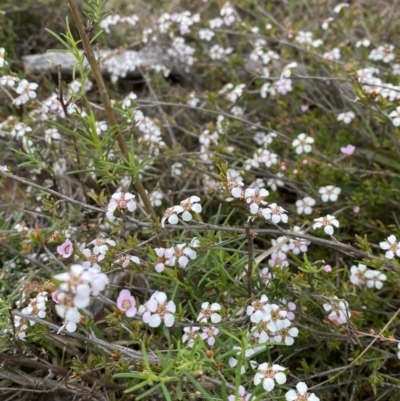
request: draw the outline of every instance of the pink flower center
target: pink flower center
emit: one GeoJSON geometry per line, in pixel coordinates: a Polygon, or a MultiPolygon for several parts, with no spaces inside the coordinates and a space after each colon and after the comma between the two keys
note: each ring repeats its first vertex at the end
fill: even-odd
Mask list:
{"type": "Polygon", "coordinates": [[[126,310],[130,309],[131,305],[131,302],[128,300],[124,300],[122,303],[122,307],[125,311],[126,310]]]}

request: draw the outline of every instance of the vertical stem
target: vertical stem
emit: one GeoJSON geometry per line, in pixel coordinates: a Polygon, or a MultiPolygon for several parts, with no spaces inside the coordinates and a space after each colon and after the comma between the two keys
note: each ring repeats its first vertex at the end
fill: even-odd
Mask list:
{"type": "Polygon", "coordinates": [[[246,223],[245,228],[246,236],[248,244],[248,254],[247,275],[247,284],[248,294],[249,300],[252,296],[252,283],[253,261],[253,237],[250,230],[250,225],[246,223]]]}
{"type": "MultiPolygon", "coordinates": [[[[115,129],[118,144],[122,154],[128,161],[129,158],[129,150],[126,142],[120,131],[106,88],[99,66],[89,39],[88,34],[82,21],[80,13],[75,0],[68,0],[69,5],[81,39],[85,55],[88,61],[97,84],[106,114],[106,115],[111,127],[115,129]]],[[[152,218],[154,222],[157,218],[148,196],[139,178],[137,178],[135,183],[136,189],[145,206],[146,211],[152,218]]]]}

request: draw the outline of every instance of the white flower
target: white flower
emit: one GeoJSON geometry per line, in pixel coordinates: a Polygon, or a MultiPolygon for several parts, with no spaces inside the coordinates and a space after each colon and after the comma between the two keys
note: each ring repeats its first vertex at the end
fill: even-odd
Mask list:
{"type": "Polygon", "coordinates": [[[136,256],[134,256],[129,254],[125,254],[123,255],[112,263],[113,265],[116,264],[121,264],[123,268],[129,267],[130,263],[140,264],[140,259],[136,256]]]}
{"type": "Polygon", "coordinates": [[[305,43],[306,44],[311,44],[313,39],[313,33],[309,31],[308,32],[300,31],[299,31],[295,39],[295,41],[301,44],[305,43]]]}
{"type": "Polygon", "coordinates": [[[389,259],[393,259],[395,255],[399,257],[400,257],[400,247],[395,236],[394,235],[390,235],[387,239],[386,241],[382,242],[379,244],[381,248],[382,249],[387,251],[385,255],[385,257],[389,259]]]}
{"type": "Polygon", "coordinates": [[[282,187],[284,186],[284,182],[280,179],[284,177],[285,176],[281,173],[277,173],[275,177],[270,179],[268,179],[267,184],[271,189],[273,191],[277,191],[278,187],[282,187]]]}
{"type": "Polygon", "coordinates": [[[349,124],[355,117],[355,113],[352,111],[348,111],[346,112],[341,113],[337,116],[337,120],[339,121],[343,121],[345,124],[349,124]]]}
{"type": "Polygon", "coordinates": [[[292,91],[292,80],[287,78],[282,78],[274,82],[274,88],[278,94],[279,93],[285,95],[290,91],[292,91]]]}
{"type": "Polygon", "coordinates": [[[281,251],[277,251],[279,252],[273,252],[269,261],[268,262],[268,263],[271,267],[278,268],[288,267],[289,266],[289,262],[287,261],[287,257],[285,253],[281,251]]]}
{"type": "MultiPolygon", "coordinates": [[[[284,343],[288,346],[290,346],[294,344],[294,338],[298,336],[299,330],[295,327],[290,327],[290,329],[289,326],[280,330],[275,333],[274,340],[275,342],[284,343]]],[[[289,325],[288,320],[285,320],[286,324],[284,325],[289,325]]]]}
{"type": "Polygon", "coordinates": [[[159,273],[163,272],[165,268],[165,265],[169,266],[171,265],[170,261],[174,254],[174,247],[173,249],[172,247],[167,249],[163,248],[155,248],[155,252],[157,256],[157,263],[155,266],[155,270],[159,273]]]}
{"type": "Polygon", "coordinates": [[[320,399],[313,393],[307,393],[308,386],[303,382],[299,382],[296,386],[297,391],[293,390],[289,390],[285,395],[286,401],[320,401],[320,399]]]}
{"type": "Polygon", "coordinates": [[[332,226],[339,227],[339,221],[334,217],[336,216],[328,215],[326,216],[315,219],[314,220],[313,229],[315,230],[319,228],[324,227],[324,232],[329,235],[333,235],[334,231],[334,227],[332,226]]]}
{"type": "Polygon", "coordinates": [[[392,120],[392,124],[396,127],[400,126],[400,106],[395,109],[397,110],[392,111],[389,115],[389,116],[392,120]]]}
{"type": "Polygon", "coordinates": [[[176,307],[174,302],[172,301],[167,302],[167,295],[163,292],[156,291],[152,296],[146,303],[143,307],[143,304],[139,309],[139,313],[142,313],[142,318],[143,322],[147,324],[151,327],[159,327],[163,320],[166,327],[172,327],[175,319],[174,314],[176,311],[176,307]]]}
{"type": "Polygon", "coordinates": [[[295,150],[297,154],[307,153],[311,153],[312,148],[311,144],[315,142],[313,138],[308,136],[304,133],[302,133],[298,135],[297,139],[296,139],[292,142],[292,146],[295,147],[295,150]]]}
{"type": "Polygon", "coordinates": [[[250,211],[253,214],[257,214],[259,209],[259,205],[267,205],[267,202],[263,199],[269,195],[269,193],[266,189],[262,188],[261,189],[255,188],[247,188],[244,193],[244,198],[245,196],[246,201],[249,205],[250,211]]]}
{"type": "Polygon", "coordinates": [[[174,176],[180,176],[182,173],[181,168],[183,167],[182,163],[177,162],[177,163],[172,164],[171,169],[171,174],[174,176]]]}
{"type": "Polygon", "coordinates": [[[118,192],[113,194],[107,208],[108,209],[107,216],[108,218],[112,220],[114,211],[116,210],[120,210],[127,209],[131,212],[134,212],[136,209],[136,204],[134,200],[135,196],[134,194],[128,193],[118,192]]]}
{"type": "Polygon", "coordinates": [[[262,319],[262,321],[266,323],[266,327],[270,332],[274,333],[285,328],[286,327],[290,326],[290,322],[287,318],[288,311],[276,304],[267,304],[267,307],[262,319]],[[289,324],[286,323],[289,322],[289,324]]]}
{"type": "Polygon", "coordinates": [[[203,340],[207,340],[207,344],[211,347],[214,346],[215,342],[215,336],[219,334],[219,329],[213,326],[208,326],[210,327],[204,327],[202,328],[202,332],[200,336],[203,340]]]}
{"type": "Polygon", "coordinates": [[[200,29],[199,32],[199,37],[201,40],[210,41],[215,35],[215,33],[210,29],[200,29]]]}
{"type": "Polygon", "coordinates": [[[335,296],[330,303],[323,304],[323,307],[326,312],[330,312],[328,319],[338,324],[338,325],[346,323],[349,318],[350,320],[351,314],[348,308],[348,304],[345,300],[340,300],[335,296]]]}
{"type": "Polygon", "coordinates": [[[350,274],[350,279],[351,283],[358,286],[362,286],[365,285],[365,274],[367,270],[367,266],[363,264],[358,264],[358,266],[353,265],[350,270],[351,276],[350,274]]]}
{"type": "Polygon", "coordinates": [[[268,297],[266,295],[262,295],[260,299],[261,300],[256,300],[252,302],[247,307],[246,313],[249,316],[252,323],[259,323],[262,319],[265,313],[268,309],[267,305],[268,301],[268,297]]]}
{"type": "Polygon", "coordinates": [[[194,326],[190,327],[186,327],[182,330],[184,330],[184,333],[182,337],[182,341],[183,343],[187,342],[188,347],[192,348],[194,344],[194,342],[198,334],[197,331],[200,330],[200,327],[194,326]]]}
{"type": "Polygon", "coordinates": [[[192,211],[196,213],[200,213],[202,210],[202,206],[197,202],[201,202],[199,197],[194,195],[181,202],[180,205],[183,211],[181,216],[184,221],[191,221],[192,219],[192,214],[189,212],[192,211]]]}
{"type": "Polygon", "coordinates": [[[94,246],[93,250],[95,254],[102,253],[100,254],[106,255],[106,254],[108,250],[108,245],[115,247],[116,246],[116,242],[115,241],[110,239],[96,238],[96,239],[88,243],[88,247],[90,245],[94,245],[94,246]]]}
{"type": "Polygon", "coordinates": [[[327,185],[329,186],[321,187],[319,190],[320,195],[321,193],[321,198],[323,202],[327,202],[330,201],[334,202],[338,200],[338,196],[341,192],[341,189],[332,185],[327,185]]]}
{"type": "Polygon", "coordinates": [[[274,224],[278,224],[282,221],[283,223],[287,223],[288,221],[287,211],[282,208],[275,203],[271,203],[268,208],[259,209],[261,210],[261,215],[267,220],[271,220],[274,224]]]}
{"type": "Polygon", "coordinates": [[[372,288],[381,289],[383,286],[383,281],[386,281],[387,277],[386,275],[376,270],[371,269],[366,271],[365,276],[366,280],[366,284],[368,288],[372,288]]]}
{"type": "Polygon", "coordinates": [[[179,244],[172,248],[173,250],[173,254],[169,261],[169,266],[174,266],[177,259],[178,265],[182,268],[186,268],[189,262],[189,258],[193,260],[197,257],[197,253],[185,244],[179,244]]]}
{"type": "Polygon", "coordinates": [[[277,364],[270,365],[267,363],[263,363],[258,366],[258,371],[254,377],[254,385],[256,386],[262,382],[263,383],[263,387],[265,391],[269,392],[273,390],[275,386],[275,382],[279,384],[284,384],[286,381],[286,376],[283,372],[287,369],[277,364]]]}
{"type": "Polygon", "coordinates": [[[174,206],[165,210],[165,211],[161,220],[161,225],[164,229],[165,220],[166,221],[170,224],[176,225],[179,221],[178,215],[183,209],[179,206],[174,206]]]}
{"type": "Polygon", "coordinates": [[[201,306],[201,310],[198,316],[197,321],[199,321],[202,323],[207,323],[209,318],[210,320],[211,318],[211,322],[215,324],[220,322],[221,318],[220,314],[215,311],[221,311],[221,306],[217,303],[210,304],[209,302],[204,302],[201,306]]]}
{"type": "Polygon", "coordinates": [[[309,197],[306,197],[304,198],[296,201],[297,214],[303,214],[303,213],[308,215],[312,213],[312,206],[314,206],[316,202],[313,198],[309,197]]]}

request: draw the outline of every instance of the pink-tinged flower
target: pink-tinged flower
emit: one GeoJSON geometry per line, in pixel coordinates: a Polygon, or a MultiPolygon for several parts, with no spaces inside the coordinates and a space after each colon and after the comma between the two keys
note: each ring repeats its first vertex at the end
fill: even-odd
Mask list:
{"type": "Polygon", "coordinates": [[[341,150],[342,153],[348,156],[350,156],[354,153],[355,149],[355,146],[354,146],[350,144],[345,147],[342,147],[341,150]]]}
{"type": "Polygon", "coordinates": [[[268,285],[270,282],[273,277],[274,279],[274,277],[273,273],[268,269],[270,268],[263,268],[260,272],[261,280],[263,281],[265,285],[268,285]]]}
{"type": "Polygon", "coordinates": [[[167,302],[167,295],[163,292],[156,292],[143,307],[139,308],[139,312],[143,311],[142,318],[143,322],[147,324],[151,327],[159,327],[163,320],[166,327],[172,327],[175,319],[174,314],[176,310],[175,302],[171,301],[167,302]]]}
{"type": "Polygon", "coordinates": [[[313,393],[308,393],[307,390],[308,389],[307,385],[303,382],[299,382],[296,386],[297,391],[293,390],[289,390],[285,395],[286,401],[320,401],[320,399],[313,393]]]}
{"type": "Polygon", "coordinates": [[[273,390],[275,386],[275,382],[279,384],[284,384],[286,381],[286,376],[283,372],[287,369],[277,364],[271,365],[267,363],[263,363],[258,366],[258,371],[254,377],[254,385],[256,386],[263,382],[263,387],[265,391],[269,392],[273,390]]]}
{"type": "MultiPolygon", "coordinates": [[[[167,249],[163,248],[155,248],[155,252],[157,256],[157,263],[155,266],[155,270],[159,273],[163,272],[165,268],[165,265],[170,266],[171,266],[171,260],[174,254],[174,247],[173,249],[172,247],[167,249]]],[[[175,261],[172,263],[172,267],[174,265],[175,261]]]]}
{"type": "Polygon", "coordinates": [[[59,255],[63,256],[63,258],[67,258],[71,256],[73,252],[73,245],[72,243],[68,238],[64,243],[57,247],[57,251],[59,255]]]}
{"type": "Polygon", "coordinates": [[[274,268],[279,268],[288,267],[289,265],[289,261],[288,263],[287,257],[285,253],[281,251],[277,251],[279,252],[273,252],[271,255],[271,257],[268,262],[269,266],[273,267],[274,268]]]}
{"type": "Polygon", "coordinates": [[[358,266],[353,265],[350,270],[351,276],[350,274],[350,279],[351,283],[357,286],[361,286],[365,285],[366,280],[365,278],[365,274],[367,270],[367,266],[363,264],[358,264],[358,266]]]}
{"type": "Polygon", "coordinates": [[[194,344],[195,340],[198,335],[198,330],[200,330],[200,327],[194,326],[190,327],[186,327],[182,330],[184,330],[184,333],[182,337],[182,341],[183,343],[187,342],[188,347],[192,348],[194,344]]]}
{"type": "Polygon", "coordinates": [[[210,327],[204,327],[200,336],[203,340],[207,340],[207,344],[211,347],[215,344],[215,336],[219,334],[219,329],[213,326],[208,326],[210,327]]]}
{"type": "Polygon", "coordinates": [[[200,321],[202,323],[207,323],[209,318],[211,318],[211,322],[215,324],[220,322],[221,318],[220,314],[215,311],[221,311],[221,306],[217,303],[210,304],[209,302],[204,302],[201,306],[202,308],[199,315],[196,321],[200,321]]]}
{"type": "Polygon", "coordinates": [[[274,333],[284,328],[288,321],[289,323],[291,322],[287,318],[288,311],[276,304],[267,304],[266,310],[262,319],[263,322],[266,322],[266,327],[270,332],[274,333]]]}
{"type": "Polygon", "coordinates": [[[309,110],[309,106],[308,104],[305,104],[301,105],[301,110],[303,113],[308,111],[309,110]]]}
{"type": "Polygon", "coordinates": [[[101,269],[99,265],[97,264],[99,263],[105,258],[104,254],[100,253],[98,248],[96,253],[95,250],[91,251],[90,249],[86,248],[82,250],[83,255],[85,256],[87,260],[86,261],[82,263],[82,266],[88,269],[92,267],[95,268],[100,271],[101,269]]]}
{"type": "Polygon", "coordinates": [[[324,270],[326,273],[330,273],[332,271],[332,267],[329,265],[325,265],[324,268],[324,270]]]}
{"type": "Polygon", "coordinates": [[[360,212],[360,207],[358,206],[354,206],[353,208],[353,212],[357,214],[358,213],[360,212]]]}
{"type": "Polygon", "coordinates": [[[335,296],[329,303],[323,304],[323,307],[326,312],[330,312],[328,316],[328,319],[340,325],[346,323],[349,318],[350,320],[351,314],[348,308],[348,303],[344,300],[340,300],[335,296]]]}
{"type": "Polygon", "coordinates": [[[257,214],[259,209],[259,205],[263,205],[263,206],[267,205],[267,202],[263,199],[266,198],[269,194],[269,193],[266,189],[262,188],[247,188],[245,191],[244,196],[246,200],[246,201],[249,205],[250,211],[253,214],[257,214]]]}
{"type": "Polygon", "coordinates": [[[135,298],[131,295],[130,291],[126,289],[122,289],[117,299],[117,306],[119,310],[124,311],[127,317],[133,317],[137,314],[136,302],[135,298]]]}
{"type": "Polygon", "coordinates": [[[113,194],[107,208],[108,209],[107,216],[110,220],[113,220],[113,215],[116,210],[122,210],[126,209],[131,212],[135,211],[137,206],[134,200],[135,195],[128,193],[118,192],[113,194]]]}
{"type": "Polygon", "coordinates": [[[246,393],[245,389],[243,386],[239,386],[237,393],[237,397],[236,395],[231,395],[228,397],[228,401],[250,401],[252,395],[248,393],[246,393]]]}

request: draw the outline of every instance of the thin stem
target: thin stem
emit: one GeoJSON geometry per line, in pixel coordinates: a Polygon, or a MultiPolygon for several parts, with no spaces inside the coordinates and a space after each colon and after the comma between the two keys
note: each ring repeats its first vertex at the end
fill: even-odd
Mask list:
{"type": "Polygon", "coordinates": [[[247,284],[248,294],[249,300],[252,296],[252,283],[253,261],[253,236],[250,230],[250,225],[246,224],[245,228],[247,241],[248,245],[248,255],[247,276],[247,284]]]}
{"type": "MultiPolygon", "coordinates": [[[[78,8],[75,0],[68,0],[69,5],[81,39],[85,54],[90,66],[98,87],[106,115],[112,129],[114,129],[116,134],[118,144],[122,154],[129,161],[129,151],[128,146],[123,136],[120,131],[105,84],[104,80],[102,75],[88,35],[89,31],[85,28],[78,8]]],[[[140,197],[144,203],[147,213],[151,216],[153,221],[156,221],[157,217],[152,206],[149,198],[139,178],[136,178],[135,185],[140,197]]]]}

